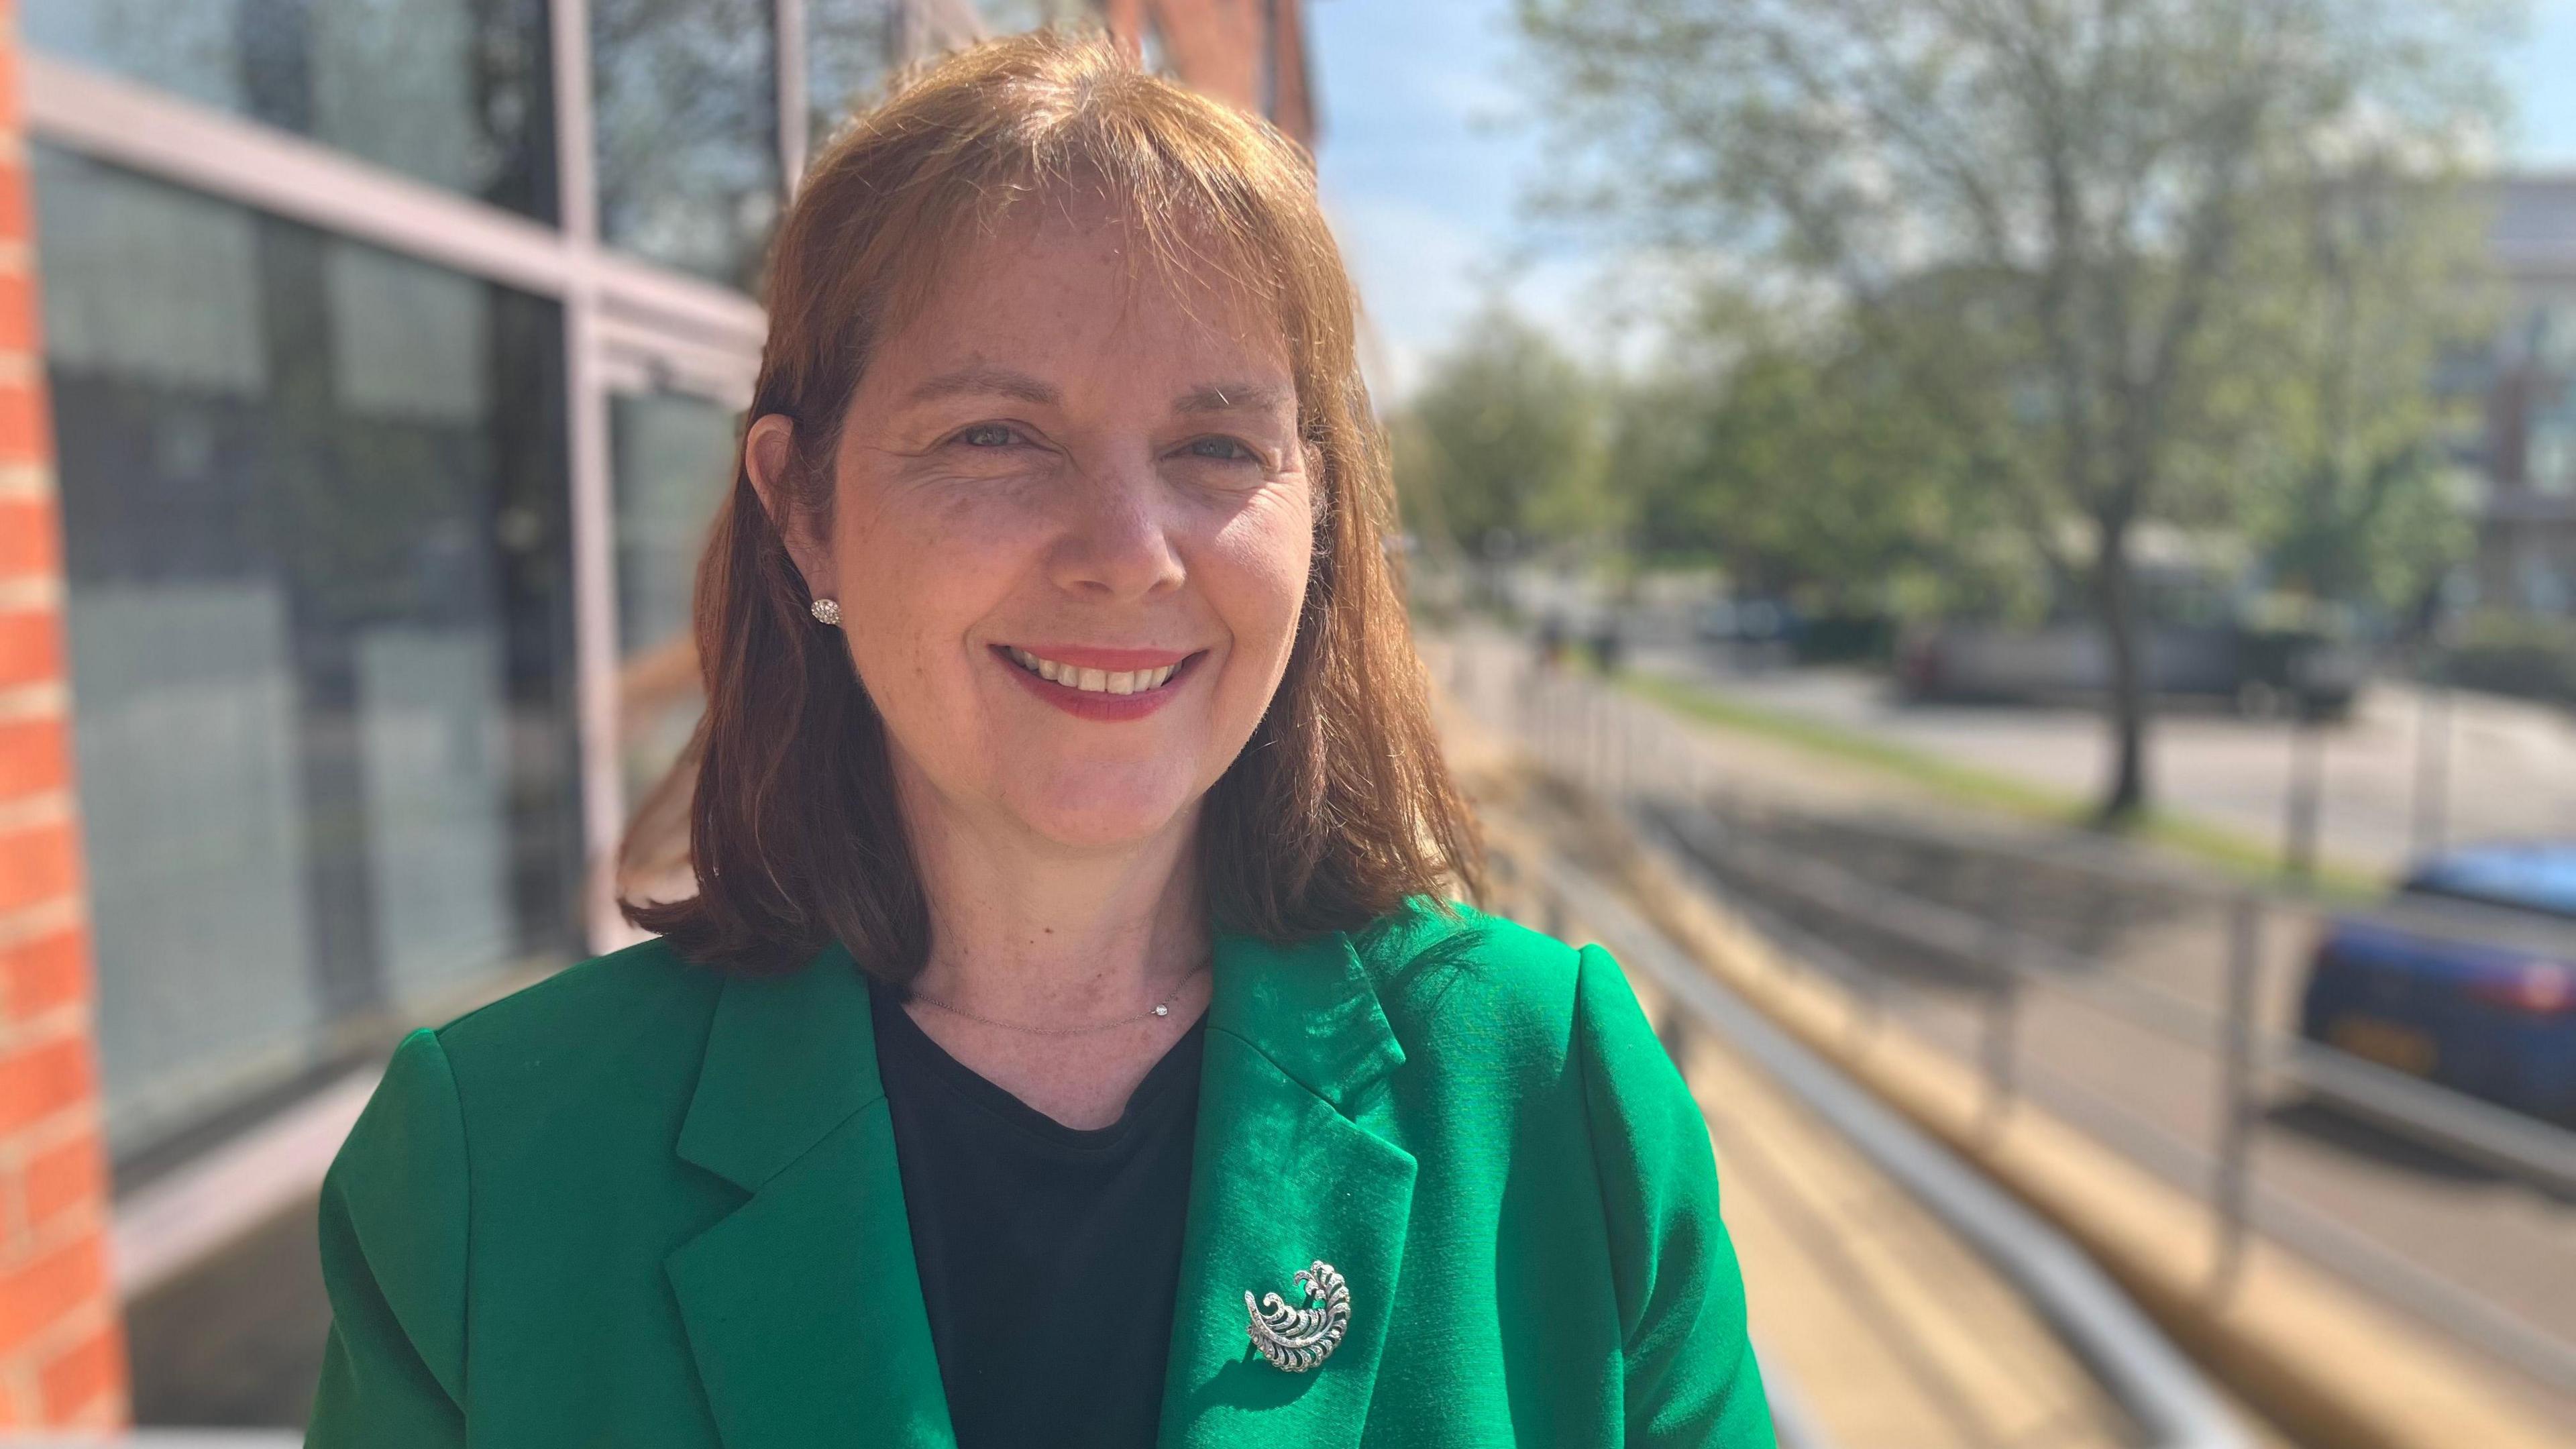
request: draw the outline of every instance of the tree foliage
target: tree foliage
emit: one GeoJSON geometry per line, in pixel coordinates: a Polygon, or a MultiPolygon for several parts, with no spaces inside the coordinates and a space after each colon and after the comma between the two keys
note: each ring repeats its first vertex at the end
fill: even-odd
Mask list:
{"type": "MultiPolygon", "coordinates": [[[[1891,369],[1932,415],[1957,408],[1952,443],[2044,551],[2075,522],[2092,543],[2070,566],[2095,600],[2113,669],[2108,711],[2116,745],[2103,813],[2121,818],[2146,803],[2144,646],[2129,547],[2148,520],[2224,512],[2303,450],[2273,436],[2295,329],[2254,332],[2268,311],[2306,318],[2319,255],[2274,233],[2284,197],[2319,196],[2374,156],[2419,178],[2448,176],[2491,122],[2496,100],[2486,60],[2516,12],[2502,0],[1522,0],[1517,9],[1565,137],[1590,164],[1561,165],[1554,200],[1663,247],[1731,250],[1836,291],[1857,329],[1889,339],[1891,369]]],[[[2342,439],[2305,448],[2343,502],[2369,494],[2367,450],[2342,439]]]]}
{"type": "Polygon", "coordinates": [[[1633,548],[1649,562],[1718,563],[1739,589],[1798,594],[1832,610],[1871,611],[1899,607],[1991,608],[2031,562],[2014,550],[1969,419],[1934,408],[1885,343],[1839,319],[1792,318],[1729,298],[1703,312],[1661,364],[1620,388],[1613,402],[1609,478],[1629,496],[1633,548]]]}
{"type": "Polygon", "coordinates": [[[1430,377],[1393,425],[1396,470],[1408,524],[1440,529],[1468,549],[1491,556],[1613,532],[1621,522],[1619,496],[1603,486],[1604,438],[1601,388],[1589,371],[1542,332],[1497,303],[1488,305],[1434,365],[1430,377]]]}
{"type": "Polygon", "coordinates": [[[2463,263],[2478,256],[2488,210],[2456,180],[2407,175],[2384,155],[2340,159],[2334,170],[2286,188],[2249,236],[2249,268],[2274,281],[2270,291],[2220,325],[2221,343],[2250,360],[2242,402],[2253,414],[2241,519],[2280,588],[2309,597],[2398,612],[2419,603],[2468,549],[2470,529],[2460,502],[2459,471],[2443,456],[2446,437],[2483,431],[2483,398],[2443,385],[2442,378],[2483,345],[2494,318],[2489,286],[2463,263]]]}

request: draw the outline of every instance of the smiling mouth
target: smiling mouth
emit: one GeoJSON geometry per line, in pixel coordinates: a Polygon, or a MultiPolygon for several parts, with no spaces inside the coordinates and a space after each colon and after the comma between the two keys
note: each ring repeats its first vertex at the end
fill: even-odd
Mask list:
{"type": "Polygon", "coordinates": [[[1178,661],[1153,668],[1115,671],[1079,667],[1049,659],[1014,646],[1002,646],[1002,652],[1022,669],[1041,678],[1079,692],[1107,695],[1133,695],[1165,687],[1176,671],[1183,670],[1200,656],[1196,652],[1178,661]]]}

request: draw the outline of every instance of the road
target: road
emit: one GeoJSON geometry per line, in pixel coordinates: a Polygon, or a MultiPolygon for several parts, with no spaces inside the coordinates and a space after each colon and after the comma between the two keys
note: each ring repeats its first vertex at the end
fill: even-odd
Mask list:
{"type": "MultiPolygon", "coordinates": [[[[2324,857],[2376,873],[2392,872],[2417,851],[2416,812],[2425,728],[2449,736],[2443,832],[2451,841],[2551,835],[2576,839],[2576,719],[2545,705],[2462,691],[2448,692],[2447,705],[2408,682],[2377,681],[2363,694],[2350,720],[2323,727],[2323,807],[2319,827],[2324,857]]],[[[2109,745],[2102,717],[2090,708],[1907,704],[1877,675],[1854,669],[1785,668],[1741,673],[1707,652],[1682,646],[1637,650],[1638,666],[1706,686],[1761,709],[1848,729],[2080,799],[2097,794],[2109,774],[2109,745]]],[[[2150,732],[2150,788],[2160,806],[2271,845],[2282,840],[2292,762],[2292,729],[2287,723],[2246,721],[2217,711],[2176,708],[2158,717],[2150,732]]]]}

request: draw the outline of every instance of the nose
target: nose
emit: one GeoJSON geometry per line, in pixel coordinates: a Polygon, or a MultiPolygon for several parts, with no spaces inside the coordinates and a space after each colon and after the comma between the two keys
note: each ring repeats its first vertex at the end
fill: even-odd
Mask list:
{"type": "Polygon", "coordinates": [[[1050,562],[1056,585],[1070,592],[1105,601],[1148,598],[1178,588],[1186,572],[1173,538],[1178,521],[1169,492],[1147,458],[1086,469],[1065,495],[1064,522],[1050,562]]]}

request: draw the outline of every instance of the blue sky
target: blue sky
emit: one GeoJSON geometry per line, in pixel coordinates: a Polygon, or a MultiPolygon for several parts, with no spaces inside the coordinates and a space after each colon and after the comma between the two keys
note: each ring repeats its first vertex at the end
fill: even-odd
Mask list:
{"type": "MultiPolygon", "coordinates": [[[[1465,316],[1498,289],[1533,316],[1554,322],[1576,347],[1595,350],[1612,344],[1571,321],[1599,301],[1599,262],[1565,239],[1540,236],[1522,222],[1518,199],[1528,179],[1547,163],[1543,134],[1519,119],[1516,48],[1509,27],[1510,0],[1308,0],[1307,15],[1326,128],[1318,153],[1324,193],[1374,323],[1373,377],[1382,397],[1401,398],[1465,316]]],[[[2517,165],[2576,168],[2576,0],[2536,0],[2527,42],[2500,60],[2500,74],[2519,102],[2521,126],[2512,156],[2517,165]]]]}

